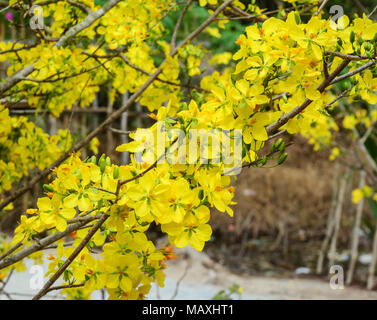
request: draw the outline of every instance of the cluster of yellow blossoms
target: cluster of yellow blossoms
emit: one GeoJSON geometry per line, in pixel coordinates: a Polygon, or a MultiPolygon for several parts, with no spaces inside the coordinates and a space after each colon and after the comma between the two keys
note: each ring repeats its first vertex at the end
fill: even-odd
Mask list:
{"type": "Polygon", "coordinates": [[[352,193],[352,200],[355,204],[359,203],[362,198],[370,198],[377,202],[377,192],[376,192],[369,186],[365,186],[361,189],[354,189],[352,193]]]}
{"type": "Polygon", "coordinates": [[[50,136],[25,117],[11,117],[7,108],[0,106],[0,193],[10,189],[15,181],[19,181],[23,177],[29,175],[29,170],[36,168],[43,170],[58,158],[71,144],[71,136],[64,130],[59,130],[57,135],[50,136]]]}
{"type": "MultiPolygon", "coordinates": [[[[84,290],[92,291],[106,286],[111,296],[127,298],[141,298],[149,291],[151,282],[155,281],[162,286],[164,277],[161,269],[165,268],[165,259],[164,250],[157,250],[144,233],[153,221],[161,225],[161,229],[168,234],[171,242],[178,247],[183,247],[189,244],[197,250],[202,250],[204,243],[210,239],[211,229],[208,223],[210,216],[209,204],[220,210],[226,208],[231,203],[233,188],[228,186],[231,179],[222,177],[217,170],[205,170],[209,180],[201,178],[197,183],[193,178],[188,179],[189,170],[171,170],[168,165],[159,165],[141,177],[121,186],[118,197],[115,195],[119,181],[127,180],[144,171],[145,166],[134,163],[124,166],[111,165],[109,158],[101,157],[97,164],[95,158],[90,158],[87,162],[83,162],[74,154],[68,162],[55,169],[55,181],[45,187],[47,195],[38,200],[37,209],[28,209],[27,216],[22,216],[21,222],[11,243],[15,244],[21,241],[25,244],[31,243],[35,235],[46,229],[56,229],[61,232],[65,231],[67,226],[80,218],[106,214],[110,216],[103,226],[93,237],[88,248],[83,250],[66,272],[64,280],[69,283],[78,282],[85,282],[84,290]],[[95,248],[104,245],[101,255],[104,259],[95,259],[91,254],[95,248]]],[[[64,258],[70,255],[86,234],[86,229],[75,232],[75,240],[72,246],[64,249],[62,241],[58,244],[57,257],[50,256],[49,274],[53,272],[61,265],[64,258]]]]}
{"type": "MultiPolygon", "coordinates": [[[[264,167],[271,159],[280,165],[287,157],[283,141],[278,141],[271,146],[270,153],[264,155],[260,152],[269,139],[268,127],[309,100],[308,106],[279,128],[305,136],[317,147],[330,144],[332,131],[339,128],[329,114],[335,106],[336,93],[324,90],[321,85],[345,60],[344,55],[354,55],[344,72],[349,72],[361,66],[367,61],[374,61],[377,38],[377,24],[363,16],[351,22],[345,15],[339,24],[315,16],[303,24],[298,12],[290,12],[284,19],[270,18],[261,23],[249,25],[237,41],[239,49],[233,56],[232,67],[229,52],[219,55],[211,62],[226,64],[227,68],[221,73],[216,71],[202,78],[199,90],[191,90],[189,101],[183,98],[183,89],[179,85],[181,72],[191,77],[201,74],[200,65],[205,56],[203,46],[189,44],[180,49],[174,57],[170,56],[170,45],[162,41],[153,41],[161,36],[164,29],[160,20],[166,12],[175,7],[172,2],[159,0],[151,1],[121,1],[113,10],[81,33],[81,49],[74,46],[57,48],[43,42],[25,52],[7,54],[10,74],[38,59],[30,79],[19,83],[11,89],[16,97],[26,88],[35,95],[29,98],[30,104],[40,108],[43,101],[39,94],[51,93],[47,107],[57,116],[66,107],[70,107],[80,98],[82,106],[88,105],[101,84],[111,82],[114,95],[137,91],[156,69],[154,57],[166,58],[160,77],[149,86],[141,96],[140,103],[151,111],[158,110],[151,117],[158,121],[149,129],[153,137],[147,140],[141,128],[131,135],[134,141],[118,147],[119,152],[132,152],[130,164],[117,166],[106,156],[88,158],[85,162],[77,155],[72,155],[66,162],[54,170],[52,183],[45,185],[46,195],[38,200],[37,208],[28,210],[16,230],[12,244],[30,245],[42,231],[63,232],[72,224],[91,217],[95,220],[104,215],[110,216],[87,245],[65,271],[63,277],[66,284],[84,284],[83,288],[65,290],[69,298],[86,297],[92,291],[106,287],[111,298],[139,299],[147,296],[153,281],[163,286],[166,251],[157,247],[144,235],[152,223],[159,225],[175,247],[190,246],[200,251],[211,237],[210,208],[232,215],[234,189],[231,184],[232,167],[245,163],[249,166],[264,167]],[[227,132],[229,138],[235,142],[230,144],[229,153],[234,156],[235,163],[225,163],[224,153],[212,154],[210,144],[225,144],[225,138],[212,138],[209,145],[202,145],[200,141],[194,141],[208,156],[209,161],[190,163],[190,153],[184,152],[180,163],[159,162],[161,155],[167,153],[171,157],[180,157],[178,148],[170,150],[177,142],[177,136],[169,136],[168,131],[162,134],[168,146],[156,151],[160,123],[168,129],[180,129],[188,138],[192,129],[216,132],[227,132]],[[93,46],[85,43],[97,36],[103,45],[93,46]],[[136,161],[137,154],[141,154],[143,161],[136,161]],[[242,130],[242,138],[237,137],[237,130],[242,130]],[[239,158],[236,151],[238,145],[241,151],[239,158]]],[[[359,98],[369,103],[375,103],[376,79],[374,69],[348,77],[339,83],[350,88],[348,94],[353,98],[359,98]]],[[[72,9],[79,20],[83,13],[64,2],[49,5],[45,13],[46,17],[53,17],[52,36],[58,36],[72,19],[72,9]]],[[[50,255],[49,274],[54,273],[72,253],[87,234],[86,228],[75,231],[73,245],[66,248],[59,242],[56,255],[50,255]]],[[[17,140],[23,146],[42,142],[31,136],[32,141],[17,140]]],[[[200,0],[200,6],[216,5],[218,1],[200,0]]],[[[184,149],[190,151],[190,141],[178,139],[184,149]]],[[[376,111],[370,110],[363,117],[374,119],[376,111]]],[[[0,131],[9,132],[9,128],[1,122],[0,131]]],[[[84,1],[94,10],[93,1],[84,1]]],[[[242,3],[235,1],[235,5],[244,9],[242,3]]],[[[48,160],[42,152],[41,160],[48,160]]],[[[200,154],[195,154],[194,159],[200,159],[200,154]]],[[[1,115],[8,116],[3,109],[1,115]]]]}

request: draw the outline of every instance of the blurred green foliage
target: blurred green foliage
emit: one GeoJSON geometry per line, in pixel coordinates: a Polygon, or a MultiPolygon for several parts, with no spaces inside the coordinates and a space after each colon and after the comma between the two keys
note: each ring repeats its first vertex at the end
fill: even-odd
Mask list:
{"type": "Polygon", "coordinates": [[[213,298],[212,296],[212,300],[234,300],[236,296],[240,301],[242,294],[242,288],[237,284],[233,284],[226,289],[224,290],[220,290],[213,298]]]}

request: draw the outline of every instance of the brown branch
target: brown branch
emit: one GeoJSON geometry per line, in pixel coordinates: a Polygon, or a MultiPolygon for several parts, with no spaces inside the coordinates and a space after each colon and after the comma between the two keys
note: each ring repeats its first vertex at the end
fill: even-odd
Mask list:
{"type": "Polygon", "coordinates": [[[292,95],[288,92],[284,92],[272,98],[271,101],[275,101],[280,99],[285,95],[286,97],[290,97],[292,95]]]}
{"type": "Polygon", "coordinates": [[[3,259],[11,254],[23,245],[22,241],[19,242],[3,253],[0,257],[0,261],[3,260],[3,259]]]}
{"type": "MultiPolygon", "coordinates": [[[[160,82],[175,86],[183,87],[191,89],[195,89],[199,91],[209,92],[211,91],[194,85],[184,84],[174,82],[162,79],[158,77],[155,79],[160,82]]],[[[119,56],[126,64],[134,69],[143,73],[147,75],[151,76],[152,74],[145,70],[131,63],[124,55],[120,54],[119,56]]]]}
{"type": "Polygon", "coordinates": [[[283,130],[278,132],[270,136],[269,136],[267,141],[269,141],[277,137],[286,133],[287,133],[287,130],[285,129],[283,130]]]}
{"type": "MultiPolygon", "coordinates": [[[[157,166],[157,165],[160,161],[166,154],[166,150],[155,162],[146,169],[140,173],[133,177],[125,180],[119,181],[119,186],[121,186],[130,182],[138,179],[142,177],[151,170],[157,166]]],[[[175,140],[167,149],[168,149],[176,142],[175,140]]]]}
{"type": "Polygon", "coordinates": [[[84,238],[78,246],[74,251],[67,259],[55,274],[50,278],[39,292],[34,296],[32,300],[38,300],[42,297],[48,292],[50,288],[55,282],[63,273],[67,268],[84,248],[93,236],[106,220],[110,216],[106,214],[102,214],[104,215],[97,221],[84,238]]]}
{"type": "Polygon", "coordinates": [[[325,79],[327,80],[329,77],[328,65],[326,59],[328,57],[324,56],[323,59],[323,70],[325,79]]]}
{"type": "Polygon", "coordinates": [[[313,16],[318,16],[328,1],[329,0],[322,0],[321,2],[320,0],[320,5],[318,9],[314,14],[313,16]]]}
{"type": "Polygon", "coordinates": [[[53,243],[63,238],[74,231],[75,231],[82,227],[87,223],[96,219],[96,217],[87,216],[87,219],[83,220],[79,222],[68,225],[66,230],[63,232],[57,232],[44,238],[39,240],[35,243],[25,248],[18,252],[11,255],[0,261],[0,270],[9,266],[19,261],[33,253],[40,250],[53,243]]]}
{"type": "MultiPolygon", "coordinates": [[[[108,0],[102,8],[97,11],[90,14],[78,24],[70,28],[54,45],[59,48],[65,45],[66,43],[83,30],[91,26],[93,23],[104,15],[117,4],[121,0],[108,0]]],[[[35,70],[34,65],[35,62],[25,67],[6,79],[3,83],[0,84],[0,97],[7,91],[21,81],[35,70]]]]}
{"type": "Polygon", "coordinates": [[[12,269],[8,275],[8,277],[4,280],[6,281],[1,281],[2,285],[3,284],[1,288],[0,289],[0,293],[5,293],[5,290],[4,290],[9,281],[12,276],[14,271],[16,270],[14,269],[12,269]]]}
{"type": "Polygon", "coordinates": [[[303,14],[309,11],[317,6],[318,5],[313,5],[307,6],[307,4],[300,4],[302,5],[298,5],[295,7],[285,8],[281,10],[281,9],[272,10],[267,12],[262,13],[253,15],[247,13],[238,8],[237,8],[239,13],[241,13],[241,15],[239,16],[222,18],[218,18],[215,20],[250,20],[254,22],[262,22],[266,21],[266,19],[261,17],[272,15],[279,13],[283,10],[286,14],[292,11],[297,9],[304,8],[299,14],[303,14]]]}
{"type": "MultiPolygon", "coordinates": [[[[38,42],[28,45],[26,45],[22,47],[18,48],[14,48],[2,51],[0,51],[0,54],[14,53],[24,50],[30,49],[36,47],[39,43],[38,42]]],[[[13,48],[14,46],[17,43],[14,43],[13,48]]]]}
{"type": "Polygon", "coordinates": [[[177,47],[171,52],[171,56],[174,56],[178,51],[178,50],[184,46],[192,40],[200,33],[210,24],[216,19],[216,18],[233,0],[227,0],[218,7],[213,14],[194,31],[186,37],[186,39],[177,47]]]}
{"type": "Polygon", "coordinates": [[[55,79],[48,79],[55,76],[59,74],[57,74],[53,75],[46,79],[42,80],[30,78],[24,78],[21,80],[25,81],[29,81],[39,83],[52,83],[65,80],[79,76],[89,72],[97,69],[105,65],[105,64],[110,61],[108,60],[100,64],[86,70],[84,70],[76,74],[70,75],[55,79]]]}
{"type": "MultiPolygon", "coordinates": [[[[279,128],[285,124],[291,119],[307,108],[313,101],[307,98],[306,98],[303,104],[293,109],[286,114],[281,116],[278,120],[273,123],[266,128],[268,135],[276,133],[279,128]]],[[[318,91],[322,93],[331,83],[334,79],[351,61],[345,58],[338,66],[329,76],[329,77],[322,82],[317,88],[318,91]]]]}
{"type": "Polygon", "coordinates": [[[55,42],[59,40],[59,38],[51,37],[46,36],[41,30],[37,29],[37,33],[44,41],[49,42],[55,42]]]}
{"type": "Polygon", "coordinates": [[[46,1],[41,1],[34,3],[34,5],[39,6],[45,6],[47,5],[56,3],[61,1],[65,1],[74,6],[78,8],[85,13],[89,14],[92,12],[88,6],[82,3],[76,1],[70,0],[44,0],[46,1]]]}
{"type": "Polygon", "coordinates": [[[82,3],[71,0],[65,0],[73,6],[77,7],[78,8],[87,14],[90,14],[92,12],[88,6],[82,3]]]}
{"type": "Polygon", "coordinates": [[[176,45],[176,41],[179,29],[181,25],[185,14],[191,4],[193,0],[188,0],[186,3],[185,7],[182,10],[179,17],[174,29],[171,40],[170,45],[170,54],[171,52],[171,55],[174,50],[176,45]]]}
{"type": "Polygon", "coordinates": [[[357,61],[370,59],[368,56],[364,55],[356,55],[346,54],[338,52],[331,51],[327,51],[326,54],[327,55],[333,55],[339,57],[343,59],[349,59],[347,60],[357,61]]]}
{"type": "Polygon", "coordinates": [[[96,189],[100,191],[101,191],[115,195],[117,195],[115,192],[108,190],[98,187],[93,187],[96,189]]]}
{"type": "Polygon", "coordinates": [[[331,81],[330,85],[332,85],[338,82],[355,75],[367,69],[377,62],[373,60],[374,61],[371,61],[358,68],[357,68],[350,72],[336,78],[331,81]]]}
{"type": "Polygon", "coordinates": [[[14,3],[9,5],[4,8],[0,10],[0,13],[9,9],[13,6],[17,5],[19,2],[20,1],[18,1],[14,3]]]}
{"type": "Polygon", "coordinates": [[[127,135],[131,133],[135,133],[137,131],[129,131],[121,130],[114,128],[110,127],[112,128],[109,129],[115,133],[127,135]]]}
{"type": "Polygon", "coordinates": [[[377,4],[368,16],[368,19],[370,19],[376,11],[377,9],[377,4]]]}
{"type": "Polygon", "coordinates": [[[70,288],[75,288],[82,287],[85,285],[83,284],[72,284],[70,285],[63,285],[51,287],[46,291],[46,295],[49,292],[56,290],[58,290],[70,288]]]}
{"type": "Polygon", "coordinates": [[[337,97],[327,104],[326,105],[324,108],[326,109],[328,108],[342,98],[346,96],[346,95],[350,90],[351,89],[347,89],[345,90],[337,96],[337,97]]]}

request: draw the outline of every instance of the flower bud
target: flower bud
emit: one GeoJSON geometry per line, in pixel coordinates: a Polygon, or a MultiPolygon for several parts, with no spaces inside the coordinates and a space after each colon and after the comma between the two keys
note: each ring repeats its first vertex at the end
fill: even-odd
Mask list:
{"type": "Polygon", "coordinates": [[[48,192],[54,192],[54,189],[52,188],[53,187],[47,184],[44,184],[43,187],[44,190],[48,192]]]}
{"type": "Polygon", "coordinates": [[[113,170],[113,177],[114,179],[118,179],[119,177],[119,167],[117,166],[115,166],[113,170]]]}
{"type": "Polygon", "coordinates": [[[354,43],[355,39],[356,36],[354,31],[353,30],[350,34],[350,42],[353,43],[354,43]]]}
{"type": "Polygon", "coordinates": [[[283,164],[285,161],[288,155],[289,154],[285,153],[279,158],[278,165],[279,165],[283,164]]]}
{"type": "Polygon", "coordinates": [[[364,44],[364,48],[366,51],[370,51],[372,48],[372,47],[371,43],[367,42],[365,43],[364,44]]]}

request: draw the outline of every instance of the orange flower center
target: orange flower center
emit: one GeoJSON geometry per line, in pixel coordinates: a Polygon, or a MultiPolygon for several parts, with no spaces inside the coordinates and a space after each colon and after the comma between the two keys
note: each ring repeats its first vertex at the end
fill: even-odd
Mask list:
{"type": "Polygon", "coordinates": [[[55,257],[51,254],[49,254],[47,258],[47,259],[51,261],[55,260],[55,257]]]}

